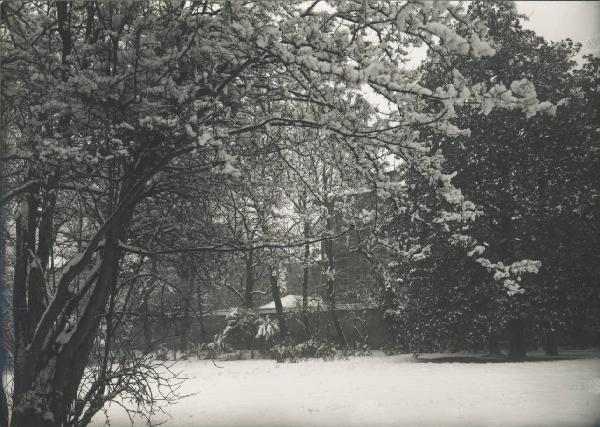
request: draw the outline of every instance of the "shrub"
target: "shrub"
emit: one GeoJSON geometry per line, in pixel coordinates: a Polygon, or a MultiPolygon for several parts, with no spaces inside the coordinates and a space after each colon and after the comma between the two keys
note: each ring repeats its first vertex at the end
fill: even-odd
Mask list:
{"type": "Polygon", "coordinates": [[[258,330],[255,338],[263,342],[268,348],[273,342],[280,330],[277,322],[271,320],[268,315],[264,318],[258,318],[258,330]]]}
{"type": "Polygon", "coordinates": [[[265,352],[267,356],[277,361],[277,363],[282,363],[287,361],[291,363],[295,363],[298,361],[299,357],[298,351],[297,351],[295,346],[282,344],[277,344],[269,349],[265,352]]]}
{"type": "Polygon", "coordinates": [[[229,354],[223,356],[220,360],[228,361],[245,360],[246,358],[242,350],[237,350],[229,354]]]}
{"type": "Polygon", "coordinates": [[[241,308],[232,308],[226,316],[226,325],[223,331],[215,337],[215,342],[221,351],[227,351],[231,348],[240,348],[251,343],[254,339],[257,329],[257,324],[258,316],[253,310],[241,308]]]}
{"type": "Polygon", "coordinates": [[[345,357],[354,356],[361,357],[373,355],[367,343],[359,343],[357,342],[354,347],[346,347],[342,349],[342,353],[345,357]]]}
{"type": "Polygon", "coordinates": [[[315,357],[319,358],[323,358],[324,361],[330,360],[334,360],[336,353],[335,347],[333,343],[327,340],[316,340],[316,346],[315,357]]]}
{"type": "Polygon", "coordinates": [[[168,354],[169,350],[167,346],[163,343],[161,343],[155,351],[155,356],[156,360],[165,361],[169,360],[168,359],[168,354]]]}
{"type": "Polygon", "coordinates": [[[201,343],[197,344],[191,344],[186,354],[189,357],[195,356],[199,360],[208,360],[215,359],[221,352],[218,345],[215,343],[201,343]]]}
{"type": "Polygon", "coordinates": [[[301,359],[316,358],[322,358],[326,361],[335,359],[336,351],[334,345],[329,341],[316,338],[313,338],[305,342],[296,345],[290,344],[279,344],[272,347],[265,351],[264,353],[266,357],[274,359],[279,363],[287,361],[293,363],[294,363],[301,359]]]}
{"type": "Polygon", "coordinates": [[[406,353],[407,351],[404,346],[396,343],[394,344],[387,344],[382,347],[384,354],[389,355],[387,356],[406,353]]]}

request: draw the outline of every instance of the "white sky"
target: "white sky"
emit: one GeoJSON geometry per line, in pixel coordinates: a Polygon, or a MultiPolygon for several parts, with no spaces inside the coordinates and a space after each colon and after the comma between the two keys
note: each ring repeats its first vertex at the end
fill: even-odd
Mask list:
{"type": "Polygon", "coordinates": [[[600,56],[600,1],[516,1],[518,12],[529,16],[529,21],[522,22],[525,28],[534,30],[540,35],[549,40],[558,41],[568,37],[575,41],[583,43],[582,54],[593,53],[600,56]]]}
{"type": "MultiPolygon", "coordinates": [[[[549,41],[558,41],[570,37],[573,41],[582,43],[582,49],[580,54],[576,59],[581,63],[583,54],[592,53],[600,57],[600,1],[516,1],[518,12],[527,16],[529,20],[522,20],[523,27],[534,31],[549,41]]],[[[426,47],[413,49],[410,61],[406,64],[407,68],[416,68],[426,56],[426,47]]],[[[385,100],[369,90],[366,90],[368,99],[373,103],[385,105],[385,100]]]]}
{"type": "MultiPolygon", "coordinates": [[[[580,63],[584,54],[593,53],[600,57],[600,1],[516,1],[517,9],[520,13],[525,15],[530,19],[521,21],[524,28],[532,30],[550,41],[558,41],[570,37],[573,41],[582,43],[582,49],[580,55],[576,58],[580,63]]],[[[419,65],[426,55],[426,47],[413,49],[411,60],[406,64],[407,68],[413,68],[419,65]]],[[[365,88],[367,99],[371,102],[378,105],[382,110],[386,110],[387,102],[384,98],[376,94],[372,90],[365,88]]],[[[391,160],[393,167],[396,161],[391,160]]]]}
{"type": "MultiPolygon", "coordinates": [[[[534,31],[548,40],[557,41],[570,37],[573,41],[582,43],[582,51],[577,59],[581,61],[584,54],[593,53],[600,57],[600,1],[529,1],[515,1],[518,11],[527,16],[530,20],[522,20],[523,27],[534,31]]],[[[426,47],[412,50],[412,59],[406,64],[406,68],[413,68],[419,65],[426,55],[426,47]]],[[[325,1],[318,5],[317,9],[327,10],[331,9],[325,1]]],[[[305,4],[311,4],[308,0],[305,4]]]]}
{"type": "MultiPolygon", "coordinates": [[[[580,54],[576,59],[582,62],[582,55],[592,53],[600,57],[600,1],[533,1],[516,1],[518,12],[525,15],[530,19],[521,21],[524,28],[532,30],[550,41],[559,41],[569,37],[576,42],[582,43],[582,49],[580,54]]],[[[414,59],[407,64],[409,68],[417,66],[426,56],[426,48],[414,49],[414,59]]]]}

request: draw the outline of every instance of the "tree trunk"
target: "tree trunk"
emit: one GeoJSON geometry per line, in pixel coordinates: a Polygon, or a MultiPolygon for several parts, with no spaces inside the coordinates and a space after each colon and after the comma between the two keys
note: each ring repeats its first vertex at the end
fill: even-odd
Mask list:
{"type": "Polygon", "coordinates": [[[273,270],[272,268],[270,277],[271,291],[272,295],[275,305],[279,326],[281,339],[284,340],[288,337],[288,330],[284,312],[280,296],[279,286],[277,272],[274,268],[273,270]]]}
{"type": "MultiPolygon", "coordinates": [[[[98,255],[98,270],[86,304],[69,337],[57,347],[56,342],[58,335],[66,330],[66,318],[49,316],[58,306],[67,317],[74,308],[69,306],[72,296],[64,290],[67,282],[60,284],[53,301],[54,305],[46,311],[51,323],[40,322],[37,326],[42,332],[49,328],[49,339],[41,341],[39,332],[19,353],[20,358],[15,360],[12,427],[34,427],[65,425],[72,404],[76,398],[79,385],[89,358],[100,323],[105,314],[109,296],[117,281],[121,256],[119,242],[123,240],[131,218],[132,208],[127,208],[119,215],[114,217],[104,234],[104,244],[98,255]],[[56,330],[51,326],[56,324],[56,330]]],[[[21,330],[17,336],[21,341],[25,336],[21,330]]],[[[23,291],[16,288],[20,300],[23,291]]],[[[90,244],[94,248],[97,243],[90,244]]]]}
{"type": "Polygon", "coordinates": [[[555,331],[548,331],[546,332],[545,341],[545,351],[546,355],[551,356],[557,356],[558,354],[558,342],[557,335],[555,331]]]}
{"type": "MultiPolygon", "coordinates": [[[[8,426],[9,424],[8,405],[5,392],[3,374],[0,377],[0,426],[8,426]]],[[[4,366],[3,364],[0,366],[4,366]]]]}
{"type": "MultiPolygon", "coordinates": [[[[338,318],[336,310],[335,277],[334,255],[333,240],[329,238],[324,241],[326,251],[327,263],[326,279],[327,283],[327,294],[328,308],[331,320],[335,329],[338,344],[344,346],[348,345],[341,323],[338,318]]],[[[328,205],[327,230],[330,236],[334,233],[333,225],[333,209],[331,205],[328,205]]]]}
{"type": "MultiPolygon", "coordinates": [[[[310,339],[310,326],[308,312],[308,303],[309,271],[309,265],[310,247],[309,243],[305,243],[304,257],[303,278],[302,287],[303,319],[306,337],[306,339],[310,339]]],[[[310,230],[308,222],[304,222],[304,238],[308,239],[310,230]]]]}
{"type": "Polygon", "coordinates": [[[202,299],[202,293],[199,284],[196,289],[197,295],[197,300],[198,318],[200,329],[201,336],[201,340],[203,343],[206,342],[206,333],[204,323],[204,309],[202,299]]]}
{"type": "Polygon", "coordinates": [[[143,343],[144,352],[148,353],[151,351],[152,343],[152,335],[150,326],[149,313],[149,293],[144,296],[142,307],[143,331],[143,343]]]}
{"type": "Polygon", "coordinates": [[[28,265],[29,256],[28,249],[29,236],[31,232],[29,228],[29,204],[27,200],[23,200],[16,218],[16,226],[15,263],[13,285],[13,318],[15,342],[13,375],[14,379],[13,388],[13,421],[15,417],[14,407],[18,407],[19,401],[18,397],[29,389],[33,380],[33,369],[29,368],[27,349],[30,339],[30,330],[27,299],[28,265]]]}
{"type": "Polygon", "coordinates": [[[115,229],[108,233],[103,253],[103,259],[98,278],[87,305],[83,311],[74,334],[57,357],[56,372],[52,382],[53,389],[58,391],[57,396],[52,396],[52,410],[56,420],[64,420],[68,413],[70,405],[76,398],[79,385],[89,358],[100,323],[105,314],[109,296],[116,285],[119,273],[119,266],[122,256],[122,252],[119,247],[119,242],[123,240],[130,221],[132,212],[128,211],[121,219],[115,229]]]}
{"type": "Polygon", "coordinates": [[[152,330],[150,318],[150,311],[149,302],[153,291],[154,291],[156,283],[156,276],[158,275],[157,260],[156,256],[151,257],[151,272],[153,276],[149,284],[148,288],[144,291],[141,309],[143,318],[143,333],[144,351],[149,353],[152,349],[152,330]]]}
{"type": "Polygon", "coordinates": [[[192,289],[193,275],[187,272],[185,278],[183,278],[185,282],[185,289],[186,291],[183,300],[183,307],[181,324],[180,331],[180,350],[183,354],[188,350],[189,344],[189,338],[191,326],[190,311],[190,302],[192,295],[192,289]]]}
{"type": "Polygon", "coordinates": [[[526,359],[526,346],[524,334],[524,319],[520,318],[514,318],[508,321],[509,354],[508,359],[515,361],[520,361],[526,359]]]}
{"type": "Polygon", "coordinates": [[[244,303],[245,307],[250,308],[254,307],[253,306],[254,276],[254,265],[253,267],[254,259],[254,255],[253,250],[249,250],[246,257],[245,262],[245,286],[244,303]]]}
{"type": "Polygon", "coordinates": [[[190,342],[190,338],[189,340],[191,326],[190,317],[190,304],[188,299],[186,298],[184,302],[180,332],[180,351],[183,353],[187,352],[190,342]]]}

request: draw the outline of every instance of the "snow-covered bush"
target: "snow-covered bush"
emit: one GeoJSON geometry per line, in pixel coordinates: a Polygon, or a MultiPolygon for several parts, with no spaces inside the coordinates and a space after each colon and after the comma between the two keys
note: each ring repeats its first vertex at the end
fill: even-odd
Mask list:
{"type": "Polygon", "coordinates": [[[168,359],[168,355],[169,349],[164,343],[159,345],[157,349],[155,351],[155,358],[158,360],[163,361],[167,361],[168,359]]]}
{"type": "Polygon", "coordinates": [[[215,337],[215,342],[221,351],[227,351],[231,348],[252,347],[253,341],[257,333],[257,324],[258,322],[257,315],[252,309],[236,308],[232,308],[226,316],[226,325],[223,331],[215,337]]]}
{"type": "Polygon", "coordinates": [[[181,359],[185,360],[192,357],[195,357],[199,360],[205,360],[214,359],[218,355],[218,351],[217,346],[213,343],[190,343],[186,351],[182,354],[181,359]]]}
{"type": "Polygon", "coordinates": [[[268,346],[271,344],[279,332],[279,327],[277,321],[272,321],[268,315],[264,318],[258,318],[258,330],[255,338],[263,342],[268,346]]]}
{"type": "Polygon", "coordinates": [[[367,343],[361,343],[357,342],[354,347],[346,347],[342,349],[342,353],[344,357],[356,356],[361,357],[367,356],[371,356],[372,354],[371,350],[367,343]]]}
{"type": "Polygon", "coordinates": [[[245,360],[246,358],[243,351],[239,350],[237,350],[225,355],[220,358],[221,360],[228,361],[245,360]]]}
{"type": "Polygon", "coordinates": [[[327,340],[321,340],[323,341],[316,340],[315,343],[316,349],[314,357],[319,358],[323,358],[324,361],[331,360],[335,358],[336,351],[333,343],[327,340]]]}
{"type": "Polygon", "coordinates": [[[294,363],[300,359],[317,358],[321,358],[325,361],[331,361],[335,359],[336,353],[336,349],[334,344],[327,340],[316,338],[312,338],[309,340],[296,345],[288,344],[278,344],[269,349],[264,353],[266,357],[274,359],[279,363],[287,361],[294,363]]]}
{"type": "Polygon", "coordinates": [[[266,354],[271,358],[276,360],[278,364],[287,361],[291,363],[295,363],[299,360],[299,355],[297,350],[295,346],[282,344],[278,344],[267,350],[266,354]]]}

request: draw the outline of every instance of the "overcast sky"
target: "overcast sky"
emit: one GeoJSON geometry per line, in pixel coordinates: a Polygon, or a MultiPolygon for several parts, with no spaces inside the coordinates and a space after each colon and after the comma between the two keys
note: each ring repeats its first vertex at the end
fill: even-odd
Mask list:
{"type": "Polygon", "coordinates": [[[528,16],[530,20],[522,23],[524,27],[535,31],[548,40],[557,41],[568,37],[583,44],[582,54],[593,53],[600,56],[600,1],[516,1],[518,11],[528,16]]]}
{"type": "MultiPolygon", "coordinates": [[[[518,11],[528,17],[529,21],[522,21],[524,27],[533,30],[548,40],[557,41],[568,38],[583,44],[581,53],[576,59],[581,63],[583,54],[593,53],[600,57],[600,1],[516,1],[518,11]]],[[[408,69],[417,67],[426,56],[426,46],[412,50],[411,60],[405,65],[408,69]]],[[[365,87],[365,92],[368,100],[385,110],[388,102],[384,98],[376,94],[371,90],[365,87]]]]}

